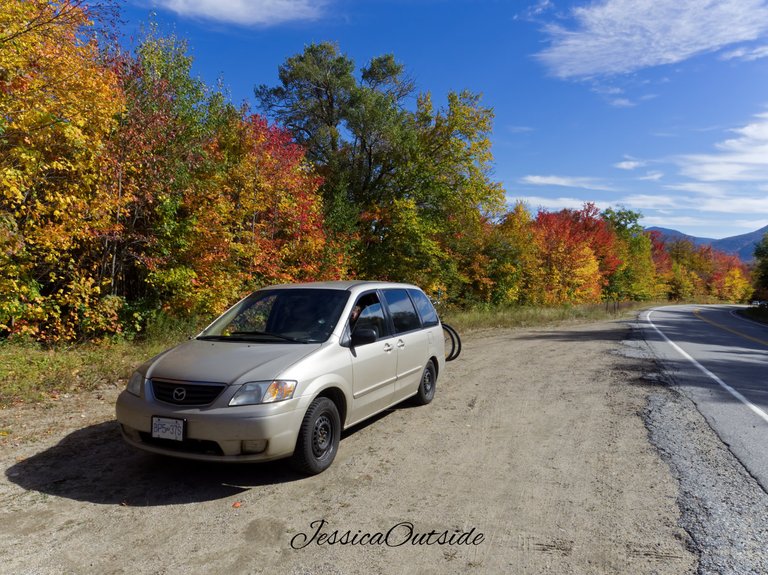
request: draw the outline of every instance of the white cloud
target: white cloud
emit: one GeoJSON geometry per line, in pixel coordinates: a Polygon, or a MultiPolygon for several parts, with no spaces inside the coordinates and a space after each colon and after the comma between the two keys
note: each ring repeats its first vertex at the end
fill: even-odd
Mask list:
{"type": "Polygon", "coordinates": [[[753,122],[741,128],[732,130],[737,136],[716,144],[717,152],[708,154],[697,154],[681,156],[676,159],[683,175],[700,182],[753,182],[768,183],[768,112],[756,115],[753,122]]]}
{"type": "Polygon", "coordinates": [[[520,183],[542,186],[554,186],[575,188],[599,191],[615,191],[615,188],[608,186],[600,181],[590,178],[580,177],[558,176],[551,175],[547,176],[535,175],[528,175],[520,179],[520,183]]]}
{"type": "Polygon", "coordinates": [[[525,126],[513,126],[511,125],[506,127],[507,131],[511,133],[528,133],[533,131],[535,130],[531,127],[525,126]]]}
{"type": "Polygon", "coordinates": [[[667,216],[661,217],[649,216],[645,216],[641,219],[646,227],[654,226],[670,228],[685,227],[697,227],[712,226],[714,222],[705,219],[688,216],[667,216]]]}
{"type": "Polygon", "coordinates": [[[598,94],[609,96],[617,96],[622,94],[626,91],[622,88],[614,86],[605,86],[597,85],[591,90],[598,94]]]}
{"type": "Polygon", "coordinates": [[[323,9],[329,0],[154,0],[154,4],[162,8],[175,12],[181,16],[247,25],[272,25],[294,20],[314,20],[320,17],[323,9]]]}
{"type": "Polygon", "coordinates": [[[735,59],[745,61],[752,61],[768,57],[768,46],[763,45],[753,48],[739,48],[722,54],[720,58],[723,60],[730,60],[735,59]]]}
{"type": "Polygon", "coordinates": [[[621,108],[628,108],[633,107],[637,104],[627,98],[616,98],[609,102],[611,106],[621,108]]]}
{"type": "Polygon", "coordinates": [[[721,197],[728,193],[727,187],[722,185],[703,182],[683,182],[685,183],[669,184],[664,186],[666,189],[682,191],[711,196],[721,197]]]}
{"type": "Polygon", "coordinates": [[[630,159],[626,159],[613,165],[618,169],[631,171],[641,167],[645,166],[645,162],[630,159]]]}
{"type": "Polygon", "coordinates": [[[526,20],[530,20],[540,16],[553,8],[552,0],[539,0],[537,3],[529,7],[520,14],[514,16],[515,21],[521,18],[526,20]]]}
{"type": "Polygon", "coordinates": [[[534,209],[558,210],[567,209],[579,209],[583,208],[584,204],[587,200],[569,197],[549,198],[538,196],[518,196],[516,197],[508,196],[509,203],[513,204],[518,201],[521,201],[534,209]]]}
{"type": "Polygon", "coordinates": [[[730,196],[727,198],[706,198],[696,204],[697,208],[702,211],[709,212],[717,212],[731,214],[768,214],[768,196],[762,197],[736,197],[730,196]]]}
{"type": "Polygon", "coordinates": [[[734,226],[750,231],[760,229],[768,225],[768,218],[764,218],[760,219],[738,219],[731,222],[734,226]]]}
{"type": "Polygon", "coordinates": [[[662,179],[665,173],[658,171],[650,171],[652,172],[647,172],[645,176],[638,177],[638,180],[647,181],[658,181],[662,179]]]}
{"type": "Polygon", "coordinates": [[[675,209],[680,207],[679,199],[671,196],[640,194],[635,194],[623,198],[617,203],[635,209],[646,209],[659,210],[667,208],[675,209]]]}
{"type": "Polygon", "coordinates": [[[556,76],[562,78],[579,78],[623,74],[649,67],[680,62],[699,54],[716,51],[736,43],[756,40],[768,31],[768,7],[763,0],[606,0],[573,9],[572,14],[576,22],[573,30],[552,23],[545,30],[551,38],[551,46],[536,55],[556,76]]]}

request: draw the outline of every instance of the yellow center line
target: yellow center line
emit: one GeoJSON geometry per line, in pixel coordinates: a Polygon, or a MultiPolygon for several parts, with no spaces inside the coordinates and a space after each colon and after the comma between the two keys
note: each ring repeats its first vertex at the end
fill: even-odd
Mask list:
{"type": "Polygon", "coordinates": [[[693,313],[700,319],[708,323],[721,329],[739,336],[743,338],[763,345],[768,346],[768,341],[747,335],[729,327],[722,324],[706,318],[702,316],[699,309],[694,309],[693,313]]]}

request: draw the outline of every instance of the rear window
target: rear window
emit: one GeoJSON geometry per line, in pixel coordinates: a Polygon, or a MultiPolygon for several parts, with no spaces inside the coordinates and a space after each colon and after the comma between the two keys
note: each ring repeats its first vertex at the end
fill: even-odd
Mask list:
{"type": "Polygon", "coordinates": [[[424,326],[427,327],[438,325],[439,321],[437,313],[429,299],[422,291],[414,289],[408,290],[408,291],[415,305],[424,326]]]}

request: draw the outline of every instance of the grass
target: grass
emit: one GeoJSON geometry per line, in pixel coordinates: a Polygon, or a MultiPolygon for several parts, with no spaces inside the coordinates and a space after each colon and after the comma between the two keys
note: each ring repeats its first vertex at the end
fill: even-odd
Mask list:
{"type": "Polygon", "coordinates": [[[445,322],[462,332],[493,328],[511,328],[532,327],[552,325],[568,322],[580,322],[597,321],[628,316],[641,309],[656,305],[649,302],[610,302],[602,304],[575,306],[543,307],[479,308],[465,311],[445,312],[441,314],[445,322]]]}
{"type": "Polygon", "coordinates": [[[118,340],[99,344],[87,343],[48,348],[32,343],[0,342],[0,407],[23,403],[45,402],[64,394],[90,390],[106,384],[119,384],[127,379],[136,367],[158,353],[186,339],[199,331],[197,323],[193,320],[183,321],[172,321],[164,318],[149,326],[143,337],[132,340],[118,340]]]}
{"type": "Polygon", "coordinates": [[[741,312],[744,316],[756,321],[768,324],[768,305],[763,305],[759,306],[752,306],[746,309],[741,312]]]}
{"type": "MultiPolygon", "coordinates": [[[[0,407],[26,403],[44,403],[64,394],[91,390],[103,385],[121,385],[138,365],[164,350],[187,339],[202,328],[201,322],[193,318],[185,321],[171,320],[161,317],[148,327],[143,336],[132,341],[122,340],[99,344],[89,343],[49,348],[30,343],[0,342],[0,407]]],[[[441,317],[461,333],[488,328],[513,328],[543,326],[574,322],[597,321],[629,316],[638,310],[655,304],[647,302],[624,302],[579,306],[569,306],[545,308],[531,307],[481,308],[465,311],[441,311],[441,317]]],[[[764,321],[768,321],[768,311],[763,310],[764,321]]]]}

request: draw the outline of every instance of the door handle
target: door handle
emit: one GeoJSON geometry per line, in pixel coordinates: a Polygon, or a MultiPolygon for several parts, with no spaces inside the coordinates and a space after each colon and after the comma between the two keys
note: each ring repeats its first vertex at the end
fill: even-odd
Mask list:
{"type": "Polygon", "coordinates": [[[402,340],[398,340],[397,345],[398,348],[401,349],[405,347],[405,342],[402,340]]]}
{"type": "Polygon", "coordinates": [[[387,343],[386,343],[383,348],[385,352],[389,352],[392,351],[393,347],[391,344],[387,343]]]}

